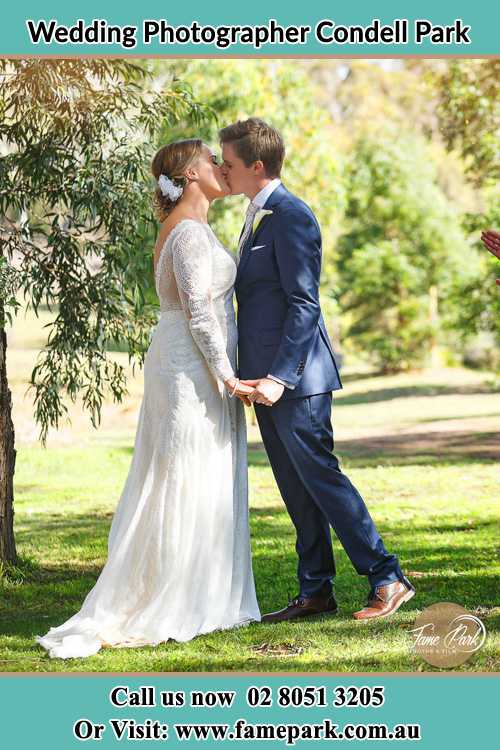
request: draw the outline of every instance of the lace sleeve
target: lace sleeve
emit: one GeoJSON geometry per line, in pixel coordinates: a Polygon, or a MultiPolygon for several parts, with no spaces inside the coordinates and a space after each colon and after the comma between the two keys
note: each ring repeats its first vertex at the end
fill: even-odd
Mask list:
{"type": "Polygon", "coordinates": [[[212,305],[211,289],[212,283],[212,250],[207,236],[203,228],[193,221],[180,230],[172,245],[173,269],[182,306],[188,320],[192,336],[203,355],[211,371],[216,378],[223,381],[235,375],[228,357],[221,329],[212,305]]]}

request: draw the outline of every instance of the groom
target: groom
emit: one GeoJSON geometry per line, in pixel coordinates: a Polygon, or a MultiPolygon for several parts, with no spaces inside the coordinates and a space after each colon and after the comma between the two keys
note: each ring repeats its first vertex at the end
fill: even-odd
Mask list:
{"type": "Polygon", "coordinates": [[[415,590],[402,572],[396,556],[387,551],[360,494],[341,470],[333,449],[333,434],[331,422],[332,392],[342,387],[320,307],[318,293],[321,264],[321,238],[319,225],[310,207],[286,189],[279,179],[285,151],[280,133],[256,117],[224,127],[219,134],[222,146],[223,172],[232,194],[245,194],[250,201],[238,248],[239,258],[235,288],[238,302],[239,376],[255,388],[249,399],[253,402],[262,437],[276,481],[296,530],[300,594],[282,609],[264,616],[263,622],[279,622],[337,611],[337,605],[331,588],[335,570],[330,531],[331,524],[358,574],[367,575],[371,588],[366,606],[353,614],[357,620],[389,616],[414,595],[415,590]]]}

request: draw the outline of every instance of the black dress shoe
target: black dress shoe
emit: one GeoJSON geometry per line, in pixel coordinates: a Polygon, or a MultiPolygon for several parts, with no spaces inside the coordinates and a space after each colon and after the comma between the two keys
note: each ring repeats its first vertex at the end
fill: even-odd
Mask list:
{"type": "Polygon", "coordinates": [[[291,600],[286,607],[278,611],[266,614],[262,617],[261,622],[266,623],[275,623],[296,620],[323,614],[332,615],[337,613],[338,608],[333,592],[327,596],[305,597],[299,596],[291,600]]]}

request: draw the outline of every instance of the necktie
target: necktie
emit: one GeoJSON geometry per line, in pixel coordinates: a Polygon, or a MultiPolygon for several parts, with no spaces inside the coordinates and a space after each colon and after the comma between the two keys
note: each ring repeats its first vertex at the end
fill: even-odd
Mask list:
{"type": "Polygon", "coordinates": [[[251,201],[247,209],[245,222],[242,234],[239,241],[238,248],[238,262],[241,258],[243,248],[250,234],[252,227],[254,218],[259,208],[259,206],[251,201]]]}

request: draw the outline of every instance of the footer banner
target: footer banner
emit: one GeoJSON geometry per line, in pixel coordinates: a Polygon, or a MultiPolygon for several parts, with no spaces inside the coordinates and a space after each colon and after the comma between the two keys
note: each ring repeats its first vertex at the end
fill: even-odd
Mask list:
{"type": "Polygon", "coordinates": [[[495,721],[500,679],[499,675],[378,675],[374,676],[266,674],[196,674],[184,675],[165,673],[164,675],[88,674],[30,676],[12,675],[0,678],[2,702],[2,746],[22,750],[41,747],[59,750],[87,745],[106,748],[130,742],[172,747],[197,745],[240,746],[264,742],[267,747],[291,747],[304,742],[346,744],[356,746],[377,742],[377,747],[412,746],[433,750],[447,748],[493,747],[495,721]]]}

